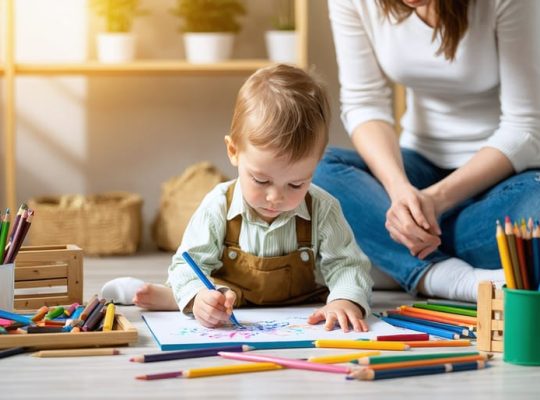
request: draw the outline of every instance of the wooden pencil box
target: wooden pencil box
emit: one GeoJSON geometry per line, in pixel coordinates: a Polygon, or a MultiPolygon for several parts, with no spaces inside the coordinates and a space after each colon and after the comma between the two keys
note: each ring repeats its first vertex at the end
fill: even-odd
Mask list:
{"type": "Polygon", "coordinates": [[[490,281],[484,281],[479,284],[478,292],[477,315],[477,347],[479,351],[494,352],[503,352],[503,347],[504,315],[503,311],[504,305],[503,290],[495,288],[494,284],[490,281]]]}
{"type": "Polygon", "coordinates": [[[76,302],[82,305],[83,295],[83,256],[82,249],[75,245],[70,244],[66,245],[38,246],[22,246],[15,260],[15,287],[14,310],[18,312],[38,309],[42,306],[68,305],[76,302]]]}
{"type": "Polygon", "coordinates": [[[28,347],[33,349],[78,348],[89,347],[112,346],[127,345],[137,342],[138,338],[138,333],[135,327],[122,314],[116,314],[112,331],[101,331],[69,333],[14,334],[0,335],[0,349],[4,348],[19,347],[28,347]]]}

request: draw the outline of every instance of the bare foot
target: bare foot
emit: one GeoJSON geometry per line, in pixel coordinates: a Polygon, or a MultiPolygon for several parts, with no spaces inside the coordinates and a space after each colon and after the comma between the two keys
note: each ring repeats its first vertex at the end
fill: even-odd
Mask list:
{"type": "Polygon", "coordinates": [[[134,304],[142,308],[150,310],[173,311],[179,311],[178,305],[176,302],[171,288],[163,285],[150,283],[146,283],[138,289],[133,299],[134,304]]]}

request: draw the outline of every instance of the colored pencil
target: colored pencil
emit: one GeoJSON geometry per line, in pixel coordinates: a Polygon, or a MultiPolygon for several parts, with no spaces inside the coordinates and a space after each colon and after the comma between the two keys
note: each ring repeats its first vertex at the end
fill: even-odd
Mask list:
{"type": "Polygon", "coordinates": [[[505,276],[505,280],[507,287],[512,289],[516,288],[514,277],[514,273],[511,260],[507,241],[506,236],[502,227],[499,221],[497,219],[496,224],[496,237],[500,260],[503,270],[505,276]]]}
{"type": "Polygon", "coordinates": [[[322,372],[348,374],[350,371],[350,367],[338,365],[315,363],[307,361],[266,355],[231,352],[219,352],[218,355],[224,358],[243,361],[260,362],[269,362],[289,368],[307,370],[322,372]]]}
{"type": "Polygon", "coordinates": [[[443,312],[451,314],[464,315],[466,316],[477,317],[477,311],[475,310],[466,309],[457,307],[453,307],[441,305],[428,304],[424,303],[414,303],[413,306],[414,308],[418,308],[430,310],[443,312]]]}
{"type": "Polygon", "coordinates": [[[24,325],[29,325],[33,322],[32,321],[31,319],[25,316],[14,313],[4,310],[0,310],[0,318],[6,319],[22,323],[24,327],[24,325]]]}
{"type": "Polygon", "coordinates": [[[0,359],[19,354],[25,352],[25,348],[23,347],[13,347],[15,348],[1,349],[0,350],[0,359]]]}
{"type": "Polygon", "coordinates": [[[517,289],[523,289],[523,283],[520,270],[519,263],[516,246],[516,242],[515,237],[513,231],[513,227],[509,216],[505,216],[505,227],[504,229],[507,241],[512,268],[514,274],[515,284],[517,289]]]}
{"type": "Polygon", "coordinates": [[[343,363],[358,359],[359,358],[376,356],[381,354],[380,351],[365,351],[367,352],[350,353],[337,355],[315,356],[309,357],[307,360],[310,362],[327,363],[331,364],[332,363],[343,363]]]}
{"type": "Polygon", "coordinates": [[[272,363],[247,363],[243,364],[239,364],[218,366],[190,369],[182,371],[177,371],[153,374],[141,375],[136,377],[136,379],[143,380],[148,380],[165,379],[181,377],[188,378],[192,378],[213,376],[264,371],[277,370],[284,368],[282,366],[272,363]]]}
{"type": "Polygon", "coordinates": [[[487,357],[483,355],[476,355],[472,356],[452,357],[428,359],[424,360],[407,361],[390,363],[386,363],[375,365],[370,365],[369,368],[373,370],[387,370],[400,368],[419,367],[437,365],[445,364],[450,363],[458,363],[478,361],[485,361],[487,357]]]}
{"type": "Polygon", "coordinates": [[[394,378],[414,376],[464,371],[480,369],[485,367],[485,361],[474,361],[476,362],[454,363],[450,363],[442,365],[431,366],[412,368],[400,368],[396,369],[375,371],[371,369],[367,368],[355,371],[348,376],[347,379],[369,380],[373,380],[394,378]]]}
{"type": "Polygon", "coordinates": [[[414,348],[437,347],[466,347],[471,345],[471,341],[464,339],[459,339],[455,340],[439,340],[421,341],[417,341],[405,342],[410,348],[414,348]]]}
{"type": "Polygon", "coordinates": [[[31,319],[33,322],[37,322],[42,320],[48,312],[49,310],[47,306],[42,306],[31,319]]]}
{"type": "Polygon", "coordinates": [[[400,351],[409,350],[410,346],[402,342],[394,342],[384,341],[380,342],[376,341],[354,340],[326,339],[313,341],[316,348],[343,348],[354,349],[377,350],[395,350],[400,351]]]}
{"type": "Polygon", "coordinates": [[[95,330],[98,326],[104,316],[103,310],[105,305],[106,299],[101,299],[88,317],[81,328],[82,331],[86,332],[95,330]]]}
{"type": "Polygon", "coordinates": [[[82,348],[80,349],[74,349],[52,350],[44,350],[36,352],[31,355],[34,357],[46,358],[61,357],[71,357],[94,356],[117,355],[121,354],[119,350],[114,348],[88,348],[86,349],[82,348]]]}
{"type": "MultiPolygon", "coordinates": [[[[454,320],[450,318],[447,318],[443,316],[434,316],[429,314],[425,314],[419,313],[413,311],[400,309],[402,310],[390,310],[385,312],[390,316],[396,315],[401,315],[410,317],[429,321],[458,326],[462,326],[464,328],[469,330],[469,331],[473,330],[476,324],[466,324],[463,322],[454,320]]],[[[411,308],[413,310],[415,309],[411,308]]]]}
{"type": "Polygon", "coordinates": [[[446,305],[444,306],[458,307],[470,309],[475,310],[477,310],[477,304],[468,302],[451,300],[441,299],[428,299],[427,302],[429,304],[446,305]]]}
{"type": "MultiPolygon", "coordinates": [[[[182,256],[198,277],[209,290],[216,290],[215,286],[213,285],[187,251],[182,252],[182,256]]],[[[232,312],[229,319],[235,326],[240,327],[242,326],[238,321],[232,312]]]]}
{"type": "Polygon", "coordinates": [[[429,334],[423,333],[420,333],[416,334],[406,334],[384,335],[380,335],[376,337],[377,342],[378,341],[410,341],[429,340],[429,334]]]}
{"type": "Polygon", "coordinates": [[[419,314],[436,316],[443,317],[450,321],[460,322],[469,325],[477,325],[477,317],[472,317],[460,315],[450,314],[437,311],[428,310],[406,306],[400,306],[399,309],[401,310],[413,312],[419,314]]]}
{"type": "Polygon", "coordinates": [[[28,216],[28,211],[24,210],[22,215],[18,223],[13,226],[13,234],[8,245],[4,259],[4,263],[7,264],[13,263],[16,255],[16,251],[23,236],[24,226],[24,221],[28,216]]]}
{"type": "Polygon", "coordinates": [[[68,317],[71,317],[73,314],[78,308],[80,306],[79,303],[75,302],[76,303],[72,303],[68,308],[64,310],[64,314],[68,317]]]}
{"type": "Polygon", "coordinates": [[[164,361],[193,358],[217,356],[219,351],[239,352],[250,351],[254,349],[254,347],[246,345],[233,345],[229,346],[225,346],[210,348],[189,350],[166,352],[136,356],[131,358],[130,361],[143,363],[164,361]]]}
{"type": "MultiPolygon", "coordinates": [[[[462,326],[444,323],[436,322],[419,318],[411,317],[407,315],[397,314],[392,314],[384,315],[384,312],[382,316],[387,316],[393,319],[398,319],[420,324],[442,329],[456,333],[459,335],[468,336],[470,331],[462,326]]],[[[422,340],[429,340],[429,336],[428,338],[422,340]]]]}
{"type": "Polygon", "coordinates": [[[394,326],[400,327],[413,330],[422,332],[441,337],[448,339],[459,339],[460,335],[454,332],[439,328],[433,327],[428,325],[420,324],[413,322],[397,319],[389,317],[381,317],[382,320],[394,326]]]}
{"type": "Polygon", "coordinates": [[[2,218],[2,220],[0,232],[0,264],[3,264],[4,257],[5,253],[5,249],[7,241],[7,237],[9,232],[10,222],[10,212],[9,207],[6,211],[6,212],[2,218]]]}
{"type": "Polygon", "coordinates": [[[115,314],[115,306],[112,302],[107,305],[105,316],[104,315],[103,331],[111,331],[113,327],[114,320],[115,314]]]}
{"type": "Polygon", "coordinates": [[[481,354],[475,351],[476,352],[455,352],[433,353],[411,354],[386,355],[376,356],[369,356],[358,359],[352,362],[361,365],[375,365],[380,364],[402,362],[422,360],[427,360],[440,358],[455,357],[463,357],[476,356],[481,354]]]}
{"type": "Polygon", "coordinates": [[[540,226],[537,222],[532,232],[532,240],[531,238],[533,261],[533,265],[531,266],[533,279],[531,285],[532,288],[537,288],[540,284],[540,226]]]}
{"type": "Polygon", "coordinates": [[[522,281],[523,289],[529,290],[531,288],[528,276],[528,269],[526,259],[524,243],[520,230],[516,222],[514,224],[513,230],[516,243],[516,247],[519,264],[519,268],[522,281]]]}
{"type": "Polygon", "coordinates": [[[19,251],[26,237],[28,232],[31,225],[34,214],[34,210],[26,210],[23,215],[20,222],[20,228],[21,232],[19,237],[14,241],[12,247],[13,249],[11,253],[10,257],[8,261],[10,263],[14,262],[19,251]]]}
{"type": "Polygon", "coordinates": [[[45,315],[45,319],[52,320],[64,314],[64,309],[62,306],[58,306],[49,310],[49,312],[45,315]]]}
{"type": "Polygon", "coordinates": [[[523,241],[527,271],[527,275],[530,287],[532,288],[533,280],[532,270],[533,266],[532,243],[532,232],[528,231],[526,222],[524,218],[522,218],[521,223],[521,234],[523,241]]]}

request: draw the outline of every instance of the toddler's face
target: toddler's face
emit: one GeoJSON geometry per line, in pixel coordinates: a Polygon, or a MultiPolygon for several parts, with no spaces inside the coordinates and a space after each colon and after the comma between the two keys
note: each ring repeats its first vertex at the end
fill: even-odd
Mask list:
{"type": "Polygon", "coordinates": [[[239,180],[244,198],[251,208],[265,221],[270,223],[278,217],[281,213],[295,209],[303,200],[310,185],[313,173],[319,160],[319,151],[314,151],[312,155],[292,163],[285,157],[277,158],[272,150],[258,148],[247,143],[244,149],[233,155],[229,154],[232,164],[238,167],[239,180]]]}

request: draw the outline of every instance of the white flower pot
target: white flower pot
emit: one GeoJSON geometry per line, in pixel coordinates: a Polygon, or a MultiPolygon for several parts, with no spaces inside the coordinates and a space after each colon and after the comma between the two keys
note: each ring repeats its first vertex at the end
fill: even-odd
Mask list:
{"type": "Polygon", "coordinates": [[[296,31],[279,31],[267,31],[265,34],[266,45],[269,59],[274,62],[285,63],[295,63],[297,60],[297,36],[296,31]]]}
{"type": "Polygon", "coordinates": [[[124,63],[133,61],[135,57],[135,36],[131,33],[99,33],[97,39],[97,50],[98,60],[103,63],[124,63]]]}
{"type": "Polygon", "coordinates": [[[213,63],[227,60],[231,58],[234,40],[234,33],[185,33],[183,36],[186,56],[187,60],[192,63],[213,63]]]}

